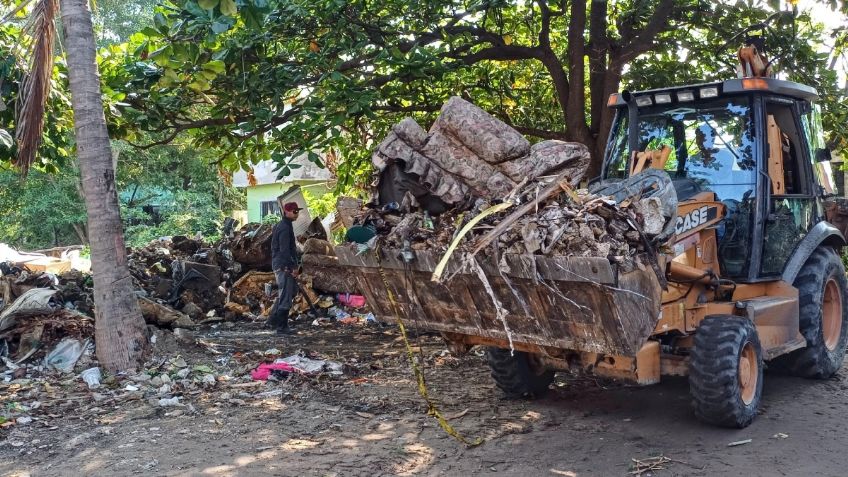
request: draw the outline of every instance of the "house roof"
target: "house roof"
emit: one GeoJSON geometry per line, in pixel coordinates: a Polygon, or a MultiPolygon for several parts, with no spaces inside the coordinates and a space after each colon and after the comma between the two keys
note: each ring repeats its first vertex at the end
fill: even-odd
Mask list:
{"type": "MultiPolygon", "coordinates": [[[[301,167],[292,169],[290,174],[280,180],[277,179],[279,164],[270,160],[261,161],[253,167],[254,175],[257,181],[257,185],[262,185],[276,183],[289,183],[309,181],[313,181],[318,182],[332,180],[332,175],[326,168],[320,168],[308,159],[306,154],[302,154],[296,158],[293,162],[301,165],[301,167]]],[[[233,184],[237,187],[245,187],[249,186],[246,171],[240,170],[233,174],[233,184]]]]}

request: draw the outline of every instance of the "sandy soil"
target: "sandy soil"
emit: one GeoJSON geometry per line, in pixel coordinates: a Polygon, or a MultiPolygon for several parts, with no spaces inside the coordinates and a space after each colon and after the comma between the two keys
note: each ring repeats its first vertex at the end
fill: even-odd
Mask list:
{"type": "Polygon", "coordinates": [[[151,406],[145,399],[100,405],[85,397],[60,404],[31,423],[0,430],[0,474],[12,476],[121,476],[125,475],[198,476],[498,475],[627,476],[633,460],[663,455],[673,460],[652,475],[799,475],[842,476],[848,474],[848,436],[843,430],[848,419],[848,375],[844,370],[832,380],[818,382],[766,374],[762,413],[750,428],[739,430],[720,429],[699,423],[692,417],[686,380],[669,380],[655,386],[640,388],[559,374],[553,391],[544,399],[529,401],[504,400],[492,382],[480,352],[455,359],[447,353],[441,340],[434,336],[419,336],[414,343],[422,347],[429,390],[459,432],[469,438],[484,438],[482,445],[470,448],[449,437],[426,412],[426,406],[417,394],[401,341],[393,328],[318,328],[299,324],[299,335],[280,339],[252,324],[240,324],[233,328],[209,329],[200,333],[205,346],[179,349],[189,362],[215,362],[216,372],[235,367],[237,357],[251,351],[277,347],[285,355],[304,349],[348,364],[345,377],[309,379],[294,377],[286,382],[271,382],[255,387],[229,388],[226,383],[184,397],[193,407],[179,409],[151,406]],[[750,443],[728,448],[729,443],[748,439],[750,443]]]}

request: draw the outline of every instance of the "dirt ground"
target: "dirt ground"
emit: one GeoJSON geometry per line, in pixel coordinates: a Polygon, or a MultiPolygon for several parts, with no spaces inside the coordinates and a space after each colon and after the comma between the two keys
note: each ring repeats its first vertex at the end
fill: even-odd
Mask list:
{"type": "Polygon", "coordinates": [[[178,476],[518,475],[601,476],[629,475],[633,460],[663,455],[673,460],[662,469],[646,475],[797,475],[846,476],[848,434],[844,430],[848,415],[848,375],[844,370],[833,380],[818,382],[766,374],[762,413],[749,429],[723,430],[697,422],[691,413],[686,380],[669,380],[651,387],[629,387],[582,377],[558,375],[554,390],[546,398],[532,401],[504,400],[490,379],[480,351],[457,359],[449,355],[439,337],[425,335],[412,340],[423,349],[428,388],[457,430],[469,439],[484,438],[482,445],[469,448],[448,436],[426,412],[405,357],[403,344],[394,328],[341,326],[322,328],[298,323],[298,335],[280,338],[252,323],[198,331],[201,346],[184,346],[178,350],[187,361],[213,363],[217,374],[236,367],[237,358],[255,350],[278,348],[283,356],[303,349],[347,364],[344,377],[302,378],[237,387],[219,381],[213,389],[183,396],[191,406],[177,409],[152,406],[144,399],[96,405],[81,384],[72,399],[36,416],[32,423],[0,429],[0,474],[10,476],[112,476],[135,475],[178,476]],[[728,443],[749,440],[747,444],[729,447],[728,443]]]}

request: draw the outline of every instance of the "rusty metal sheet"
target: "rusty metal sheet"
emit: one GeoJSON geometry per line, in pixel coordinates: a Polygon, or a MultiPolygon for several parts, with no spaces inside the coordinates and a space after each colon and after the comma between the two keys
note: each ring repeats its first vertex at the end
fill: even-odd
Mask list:
{"type": "MultiPolygon", "coordinates": [[[[635,356],[652,332],[658,318],[661,300],[661,289],[653,270],[638,270],[619,274],[606,259],[529,256],[506,256],[507,270],[501,273],[492,258],[480,258],[480,263],[497,299],[507,311],[506,320],[509,332],[498,318],[492,299],[476,274],[460,270],[458,260],[452,260],[445,275],[453,278],[443,283],[431,282],[431,274],[439,258],[433,254],[419,252],[414,263],[405,265],[393,250],[382,250],[380,262],[396,300],[401,317],[411,325],[423,329],[505,340],[511,337],[514,342],[596,353],[635,356]]],[[[355,268],[359,287],[381,319],[392,320],[395,314],[373,252],[358,257],[350,246],[336,247],[339,265],[355,268]]]]}

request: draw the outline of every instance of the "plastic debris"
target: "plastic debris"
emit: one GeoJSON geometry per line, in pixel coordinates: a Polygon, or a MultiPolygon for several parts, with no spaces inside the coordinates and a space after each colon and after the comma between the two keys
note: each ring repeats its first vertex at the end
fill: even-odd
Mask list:
{"type": "Polygon", "coordinates": [[[59,343],[45,358],[45,365],[64,373],[69,373],[73,371],[73,367],[84,351],[85,346],[79,340],[71,338],[66,338],[59,343]]]}
{"type": "Polygon", "coordinates": [[[87,383],[89,389],[95,389],[99,388],[101,384],[100,381],[102,377],[101,371],[99,367],[95,367],[84,370],[79,376],[87,383]]]}
{"type": "Polygon", "coordinates": [[[298,355],[294,355],[285,358],[277,359],[274,363],[285,363],[289,364],[297,371],[306,374],[314,374],[324,372],[335,375],[343,375],[342,364],[338,362],[327,360],[319,360],[303,357],[298,355]]]}
{"type": "Polygon", "coordinates": [[[158,405],[161,407],[178,406],[182,404],[179,401],[179,397],[173,397],[171,398],[163,398],[158,400],[158,405]]]}
{"type": "Polygon", "coordinates": [[[338,302],[344,305],[349,306],[355,308],[359,308],[365,305],[366,301],[365,297],[361,295],[355,295],[348,293],[343,294],[338,294],[337,297],[338,302]]]}
{"type": "Polygon", "coordinates": [[[273,370],[274,371],[295,372],[295,368],[291,365],[287,363],[264,363],[259,365],[255,370],[250,373],[253,380],[258,381],[264,381],[268,380],[273,370]]]}

